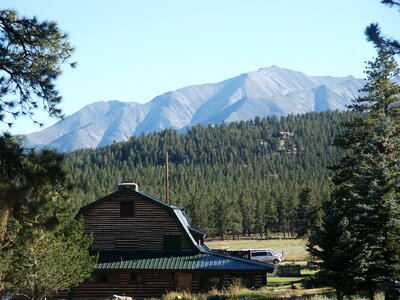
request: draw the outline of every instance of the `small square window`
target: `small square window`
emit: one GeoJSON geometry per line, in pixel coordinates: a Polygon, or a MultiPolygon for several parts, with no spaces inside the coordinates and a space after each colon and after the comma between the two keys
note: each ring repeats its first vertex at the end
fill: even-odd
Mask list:
{"type": "Polygon", "coordinates": [[[130,201],[121,201],[120,204],[120,217],[134,217],[134,202],[130,201]]]}
{"type": "Polygon", "coordinates": [[[181,236],[175,235],[165,235],[164,238],[164,251],[173,252],[177,252],[181,251],[181,236]]]}
{"type": "Polygon", "coordinates": [[[141,283],[142,281],[142,274],[140,273],[130,273],[130,276],[129,281],[132,283],[141,283]]]}
{"type": "Polygon", "coordinates": [[[107,274],[98,274],[97,277],[97,282],[100,283],[106,283],[108,282],[108,278],[107,274]]]}
{"type": "Polygon", "coordinates": [[[220,278],[218,277],[214,277],[209,276],[205,277],[200,277],[200,290],[203,292],[207,292],[213,289],[220,289],[221,287],[220,282],[220,278]]]}

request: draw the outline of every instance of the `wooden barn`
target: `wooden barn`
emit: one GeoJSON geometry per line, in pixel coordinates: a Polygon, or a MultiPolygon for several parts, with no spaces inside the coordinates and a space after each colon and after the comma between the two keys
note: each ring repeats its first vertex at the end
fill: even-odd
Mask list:
{"type": "Polygon", "coordinates": [[[205,292],[215,287],[219,288],[228,286],[231,282],[237,282],[251,288],[258,288],[266,284],[266,274],[275,270],[273,265],[235,257],[231,257],[208,249],[204,244],[205,233],[192,226],[183,211],[179,208],[139,191],[137,185],[133,183],[127,184],[120,184],[117,191],[88,205],[81,208],[78,215],[84,218],[85,232],[93,234],[94,241],[91,247],[91,253],[98,254],[99,259],[90,278],[70,291],[70,299],[105,299],[112,295],[123,295],[137,298],[146,297],[159,297],[169,291],[176,290],[186,290],[194,293],[205,292]]]}

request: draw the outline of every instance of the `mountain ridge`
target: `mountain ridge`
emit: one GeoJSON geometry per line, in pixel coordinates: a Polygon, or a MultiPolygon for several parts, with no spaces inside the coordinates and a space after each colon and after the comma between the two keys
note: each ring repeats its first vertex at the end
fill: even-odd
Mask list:
{"type": "Polygon", "coordinates": [[[262,117],[270,115],[284,116],[290,114],[306,113],[311,111],[340,110],[345,110],[348,104],[359,95],[359,89],[364,85],[364,81],[350,76],[343,77],[321,76],[309,76],[301,72],[282,68],[274,65],[269,68],[261,68],[255,71],[241,74],[220,82],[188,86],[162,94],[143,104],[135,102],[123,102],[116,100],[95,102],[86,106],[80,110],[48,128],[25,136],[25,144],[29,147],[44,147],[55,148],[60,151],[67,152],[82,148],[92,148],[104,146],[114,142],[128,140],[131,136],[149,133],[170,128],[180,130],[198,124],[213,124],[252,119],[257,116],[262,117]]]}

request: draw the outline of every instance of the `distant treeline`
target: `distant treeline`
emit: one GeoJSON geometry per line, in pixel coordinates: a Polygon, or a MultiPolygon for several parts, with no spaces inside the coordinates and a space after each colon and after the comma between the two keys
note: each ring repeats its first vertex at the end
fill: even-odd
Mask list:
{"type": "Polygon", "coordinates": [[[332,144],[334,137],[340,132],[342,122],[351,118],[352,113],[334,111],[282,117],[270,117],[205,127],[200,125],[189,128],[185,134],[169,129],[162,132],[132,137],[129,141],[118,143],[102,148],[76,151],[68,155],[66,162],[71,175],[71,181],[74,187],[73,194],[83,204],[93,201],[116,190],[119,181],[136,181],[142,191],[165,200],[164,175],[165,151],[169,153],[170,187],[170,197],[172,203],[184,209],[194,225],[212,235],[220,237],[254,233],[265,236],[272,232],[281,232],[288,235],[294,235],[302,225],[299,215],[304,208],[299,205],[299,195],[307,188],[315,193],[316,201],[320,204],[328,197],[331,187],[329,180],[330,172],[327,167],[332,165],[339,160],[339,152],[332,144]],[[286,132],[294,134],[280,136],[279,132],[286,132]]]}

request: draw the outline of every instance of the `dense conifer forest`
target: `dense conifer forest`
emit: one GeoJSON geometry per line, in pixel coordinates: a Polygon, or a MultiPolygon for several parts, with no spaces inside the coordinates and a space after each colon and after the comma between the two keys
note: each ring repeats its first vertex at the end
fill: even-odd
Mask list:
{"type": "Polygon", "coordinates": [[[282,117],[270,117],[205,127],[200,125],[188,128],[186,134],[169,129],[162,132],[133,137],[128,141],[114,144],[103,148],[75,151],[67,156],[66,163],[71,175],[74,196],[84,205],[116,190],[119,181],[136,181],[139,185],[140,190],[165,200],[164,173],[165,151],[169,153],[170,187],[170,195],[171,203],[183,208],[194,225],[213,236],[223,238],[229,236],[233,237],[255,233],[266,238],[271,232],[280,232],[288,236],[292,236],[299,232],[304,232],[301,217],[307,209],[318,220],[318,208],[328,197],[331,187],[329,180],[330,172],[327,167],[332,165],[339,160],[339,150],[332,146],[334,137],[340,132],[341,124],[353,115],[349,112],[334,111],[282,117]],[[315,194],[309,200],[300,198],[309,195],[311,190],[315,194]],[[288,136],[280,136],[278,132],[288,132],[288,136]]]}

